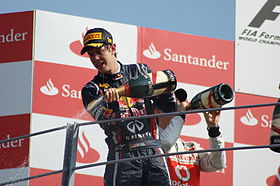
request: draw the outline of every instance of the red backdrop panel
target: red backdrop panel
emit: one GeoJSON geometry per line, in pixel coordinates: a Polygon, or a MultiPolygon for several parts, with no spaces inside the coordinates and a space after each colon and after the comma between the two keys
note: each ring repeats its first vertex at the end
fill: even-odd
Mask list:
{"type": "Polygon", "coordinates": [[[230,41],[222,40],[217,39],[172,32],[141,27],[138,27],[138,52],[137,56],[138,62],[145,63],[149,65],[154,70],[172,69],[175,72],[178,82],[181,82],[206,86],[212,86],[213,84],[217,84],[221,82],[225,82],[233,86],[234,78],[234,42],[230,41]]]}
{"type": "MultiPolygon", "coordinates": [[[[269,106],[267,107],[256,107],[243,109],[239,109],[235,110],[235,127],[234,140],[236,143],[240,143],[254,145],[265,145],[269,144],[269,139],[271,123],[274,106],[269,106]]],[[[246,94],[240,93],[236,93],[235,101],[237,106],[247,105],[262,104],[278,102],[276,98],[272,98],[260,96],[246,94]]]]}
{"type": "Polygon", "coordinates": [[[4,14],[0,14],[0,29],[1,27],[0,36],[0,63],[3,63],[17,61],[32,60],[32,53],[33,31],[33,11],[27,11],[29,12],[24,12],[4,14]]]}
{"type": "Polygon", "coordinates": [[[34,81],[33,98],[33,107],[32,112],[37,113],[59,116],[81,119],[88,120],[92,120],[92,118],[86,111],[83,106],[81,96],[81,88],[98,72],[95,70],[51,63],[35,61],[34,81]]]}
{"type": "MultiPolygon", "coordinates": [[[[27,167],[29,164],[29,138],[22,138],[24,139],[20,139],[7,142],[3,143],[0,144],[0,169],[4,169],[20,167],[27,167]]],[[[1,116],[0,118],[0,122],[2,126],[0,132],[0,140],[4,140],[21,136],[28,134],[29,134],[30,130],[30,114],[24,114],[22,115],[1,116]],[[2,127],[5,126],[7,127],[2,127]]]]}

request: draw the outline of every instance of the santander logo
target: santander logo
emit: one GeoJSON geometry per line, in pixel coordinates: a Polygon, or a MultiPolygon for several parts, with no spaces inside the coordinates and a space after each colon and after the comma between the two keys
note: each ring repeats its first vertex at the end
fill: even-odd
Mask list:
{"type": "Polygon", "coordinates": [[[50,78],[49,79],[46,83],[46,85],[43,85],[40,89],[41,92],[46,95],[52,96],[57,95],[59,91],[58,90],[54,85],[50,78]]]}
{"type": "Polygon", "coordinates": [[[83,57],[87,58],[89,57],[86,52],[84,55],[79,54],[81,53],[80,52],[83,47],[83,42],[80,41],[83,41],[84,36],[87,31],[88,31],[88,27],[86,27],[86,32],[81,34],[81,38],[83,39],[74,41],[71,43],[70,43],[69,47],[72,52],[77,55],[83,57]]]}
{"type": "Polygon", "coordinates": [[[229,68],[230,63],[226,61],[222,61],[217,58],[216,55],[213,54],[207,58],[200,57],[196,56],[194,56],[191,54],[180,54],[176,53],[170,48],[165,48],[160,54],[160,52],[156,50],[156,47],[152,41],[151,43],[148,47],[148,48],[143,51],[143,55],[147,58],[152,59],[159,59],[162,55],[163,60],[169,62],[173,62],[185,64],[190,65],[199,66],[214,69],[227,71],[229,68]]]}
{"type": "Polygon", "coordinates": [[[245,125],[249,126],[253,126],[258,124],[258,120],[255,118],[250,109],[249,108],[245,115],[240,118],[241,123],[243,123],[245,125]]]}
{"type": "MultiPolygon", "coordinates": [[[[15,140],[3,143],[0,144],[0,149],[13,148],[20,148],[24,145],[23,144],[24,139],[18,139],[20,140],[15,140]]],[[[10,139],[10,134],[5,135],[7,136],[7,139],[10,139]]]]}
{"type": "Polygon", "coordinates": [[[6,35],[2,34],[0,34],[0,43],[14,42],[23,41],[27,39],[28,32],[15,32],[13,28],[9,30],[11,31],[6,35]]]}
{"type": "Polygon", "coordinates": [[[59,94],[59,92],[61,92],[61,96],[64,97],[74,98],[77,99],[81,99],[81,92],[80,90],[76,90],[71,88],[71,85],[67,84],[63,84],[61,88],[59,89],[56,87],[50,77],[47,82],[42,86],[40,88],[40,92],[44,94],[45,95],[50,96],[54,96],[59,94]]]}
{"type": "Polygon", "coordinates": [[[156,49],[154,44],[152,43],[151,43],[148,48],[149,49],[145,49],[143,52],[143,55],[148,58],[153,59],[157,59],[161,57],[161,55],[156,49]]]}
{"type": "Polygon", "coordinates": [[[273,175],[267,178],[266,180],[266,184],[269,186],[279,186],[280,184],[280,167],[279,165],[278,171],[276,175],[273,175]]]}
{"type": "Polygon", "coordinates": [[[90,143],[86,136],[84,131],[83,130],[81,138],[80,136],[78,140],[77,155],[77,162],[82,163],[88,163],[97,162],[95,161],[99,160],[100,156],[98,152],[90,146],[90,143]]]}
{"type": "Polygon", "coordinates": [[[253,113],[249,108],[246,113],[242,116],[240,118],[240,122],[245,125],[248,126],[259,126],[263,128],[271,128],[272,118],[271,119],[271,114],[253,114],[253,113]]]}

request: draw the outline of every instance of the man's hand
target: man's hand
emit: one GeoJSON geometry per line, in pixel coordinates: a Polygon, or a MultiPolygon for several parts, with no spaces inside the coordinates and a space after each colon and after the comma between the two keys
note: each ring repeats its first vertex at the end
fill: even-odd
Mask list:
{"type": "Polygon", "coordinates": [[[208,128],[213,127],[217,127],[220,119],[220,110],[216,111],[206,112],[203,113],[207,124],[208,128]]]}
{"type": "Polygon", "coordinates": [[[177,102],[178,106],[177,111],[180,112],[188,110],[189,106],[190,108],[190,103],[187,101],[181,102],[177,100],[177,102]]]}
{"type": "Polygon", "coordinates": [[[116,89],[117,88],[108,88],[110,89],[106,89],[105,92],[104,97],[106,102],[107,101],[109,103],[116,101],[118,98],[119,100],[119,95],[116,89]]]}

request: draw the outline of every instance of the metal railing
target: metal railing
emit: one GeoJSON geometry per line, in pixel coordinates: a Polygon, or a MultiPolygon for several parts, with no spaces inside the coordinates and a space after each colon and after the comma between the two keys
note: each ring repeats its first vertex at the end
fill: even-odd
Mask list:
{"type": "Polygon", "coordinates": [[[33,176],[21,178],[1,183],[0,182],[0,186],[2,186],[21,182],[52,175],[62,173],[61,185],[64,186],[74,185],[74,174],[75,170],[83,169],[93,167],[109,164],[117,163],[126,161],[130,161],[149,158],[164,157],[175,155],[184,154],[198,153],[218,151],[244,150],[252,149],[273,148],[280,147],[280,144],[276,144],[256,146],[230,147],[232,148],[207,149],[191,151],[161,154],[131,158],[116,160],[100,162],[95,163],[76,167],[76,158],[78,137],[79,131],[79,127],[96,124],[100,124],[114,122],[129,120],[142,119],[158,117],[167,116],[198,113],[205,112],[221,110],[227,110],[242,109],[256,107],[264,107],[269,106],[280,105],[280,101],[275,103],[259,104],[239,106],[226,107],[205,109],[200,109],[187,111],[177,112],[154,114],[143,116],[135,116],[126,118],[122,118],[106,120],[89,122],[69,124],[65,126],[58,127],[30,134],[7,139],[3,140],[0,140],[0,144],[11,141],[40,135],[60,130],[66,129],[66,136],[65,143],[64,156],[63,169],[33,176]]]}

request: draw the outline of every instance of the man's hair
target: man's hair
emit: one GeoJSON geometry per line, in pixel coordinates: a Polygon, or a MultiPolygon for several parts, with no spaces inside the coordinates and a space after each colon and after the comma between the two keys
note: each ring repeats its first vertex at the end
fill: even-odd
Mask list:
{"type": "MultiPolygon", "coordinates": [[[[109,50],[109,47],[113,45],[105,45],[104,47],[108,50],[109,50]]],[[[115,52],[114,56],[117,58],[117,52],[115,52]]]]}

